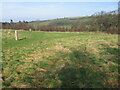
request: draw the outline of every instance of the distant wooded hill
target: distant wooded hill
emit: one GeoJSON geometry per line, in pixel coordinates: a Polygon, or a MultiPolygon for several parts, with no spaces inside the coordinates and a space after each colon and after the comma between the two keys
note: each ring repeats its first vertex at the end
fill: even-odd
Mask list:
{"type": "Polygon", "coordinates": [[[5,29],[13,29],[20,30],[18,29],[28,30],[30,29],[34,31],[59,31],[63,32],[67,31],[72,32],[78,32],[82,31],[83,33],[83,31],[88,32],[98,32],[115,33],[119,33],[118,30],[119,27],[118,22],[118,18],[119,14],[117,10],[114,11],[108,12],[106,12],[102,11],[94,14],[90,16],[81,17],[77,17],[63,18],[50,20],[38,21],[34,21],[30,22],[24,21],[23,22],[19,21],[20,22],[14,23],[11,19],[11,22],[10,23],[4,22],[6,23],[2,23],[2,28],[5,29]]]}

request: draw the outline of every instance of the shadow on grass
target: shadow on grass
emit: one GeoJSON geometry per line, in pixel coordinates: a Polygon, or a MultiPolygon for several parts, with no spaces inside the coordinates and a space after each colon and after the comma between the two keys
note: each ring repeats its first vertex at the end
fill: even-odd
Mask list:
{"type": "Polygon", "coordinates": [[[119,58],[119,54],[120,50],[119,48],[113,48],[109,46],[111,45],[105,44],[100,45],[104,47],[104,49],[103,47],[105,54],[114,55],[114,57],[110,59],[109,60],[114,62],[118,64],[120,64],[119,60],[118,62],[119,58]]]}
{"type": "MultiPolygon", "coordinates": [[[[94,55],[80,50],[72,49],[72,53],[66,53],[60,52],[55,54],[57,55],[55,56],[63,58],[65,57],[69,59],[62,62],[64,62],[63,64],[59,63],[60,58],[57,63],[57,61],[56,60],[56,64],[61,67],[59,67],[59,69],[55,70],[57,71],[53,73],[52,71],[48,73],[47,71],[46,75],[46,82],[44,83],[47,83],[46,86],[52,85],[52,87],[57,88],[97,88],[112,87],[112,85],[107,85],[105,81],[108,79],[109,75],[108,75],[104,72],[99,70],[103,67],[98,63],[99,62],[103,60],[98,61],[94,55]],[[59,84],[57,84],[57,80],[61,81],[61,83],[59,84]],[[55,79],[56,78],[58,79],[55,79]]],[[[49,70],[52,68],[56,69],[55,65],[54,67],[49,68],[49,70]]]]}
{"type": "Polygon", "coordinates": [[[99,68],[99,63],[98,65],[96,61],[98,60],[94,57],[95,56],[91,54],[86,52],[82,52],[78,50],[73,50],[71,54],[69,55],[69,59],[71,62],[72,63],[66,62],[64,67],[58,72],[59,78],[62,82],[61,88],[91,88],[89,87],[93,88],[97,88],[106,87],[105,85],[105,81],[107,78],[107,74],[104,72],[97,71],[99,68]]]}
{"type": "MultiPolygon", "coordinates": [[[[48,72],[44,72],[44,76],[41,78],[37,78],[38,80],[42,82],[41,86],[40,85],[36,85],[36,87],[41,87],[57,88],[108,88],[117,87],[117,86],[112,84],[115,82],[109,83],[105,82],[111,77],[103,70],[103,65],[99,64],[100,63],[105,61],[101,59],[100,60],[95,57],[96,56],[92,54],[81,50],[71,49],[72,51],[72,53],[66,53],[60,52],[56,53],[56,57],[58,57],[58,60],[57,58],[53,58],[53,61],[55,61],[54,65],[51,65],[45,68],[48,69],[48,72]],[[59,58],[65,58],[65,56],[68,60],[63,61],[63,63],[59,63],[59,62],[61,59],[59,58]],[[60,67],[58,68],[56,70],[56,67],[60,67]],[[44,78],[44,80],[41,79],[44,78]],[[60,83],[58,82],[59,80],[60,82],[60,83]]],[[[32,86],[32,83],[31,84],[32,86]]]]}
{"type": "Polygon", "coordinates": [[[19,41],[27,39],[25,36],[24,38],[20,38],[19,41]]]}
{"type": "Polygon", "coordinates": [[[61,88],[91,88],[89,87],[94,88],[99,88],[104,87],[104,81],[107,77],[107,75],[105,73],[101,72],[95,72],[91,70],[89,69],[91,68],[87,68],[81,67],[83,68],[77,68],[66,63],[65,65],[58,74],[59,74],[59,77],[62,82],[61,88]]]}
{"type": "MultiPolygon", "coordinates": [[[[105,88],[118,87],[114,85],[115,86],[111,85],[115,82],[110,83],[106,83],[106,81],[111,77],[107,73],[102,70],[103,68],[104,67],[100,64],[101,62],[104,63],[104,60],[100,59],[100,60],[96,58],[97,57],[93,54],[86,52],[84,48],[79,50],[78,48],[76,51],[76,48],[71,48],[71,53],[60,52],[56,53],[56,56],[51,59],[49,60],[51,60],[53,64],[47,64],[45,65],[44,61],[43,63],[44,67],[41,67],[47,70],[47,72],[41,71],[37,71],[36,68],[34,74],[32,74],[26,75],[23,79],[19,79],[21,80],[25,82],[25,83],[29,83],[31,87],[44,88],[64,88],[105,88]],[[64,58],[67,58],[65,61],[64,58]]],[[[104,52],[106,52],[110,53],[112,50],[112,53],[116,55],[116,49],[108,49],[104,52]]],[[[38,64],[37,62],[37,68],[41,66],[40,65],[42,66],[42,63],[38,64]]]]}

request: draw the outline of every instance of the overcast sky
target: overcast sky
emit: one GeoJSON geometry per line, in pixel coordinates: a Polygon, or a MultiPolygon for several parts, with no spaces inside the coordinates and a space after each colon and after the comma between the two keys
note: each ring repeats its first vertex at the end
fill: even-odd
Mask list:
{"type": "MultiPolygon", "coordinates": [[[[118,4],[117,0],[115,1],[117,2],[112,2],[112,0],[108,2],[108,0],[103,0],[107,2],[72,2],[72,0],[71,1],[65,0],[63,0],[68,2],[65,2],[37,2],[36,0],[33,2],[32,0],[28,0],[32,2],[29,2],[26,0],[26,2],[18,2],[19,0],[16,2],[13,0],[15,2],[10,2],[12,0],[9,0],[9,2],[6,1],[8,0],[5,0],[1,3],[2,7],[2,21],[10,21],[10,19],[13,19],[13,21],[17,21],[21,20],[21,21],[25,20],[30,21],[39,20],[43,20],[59,18],[68,17],[85,16],[86,16],[96,13],[94,12],[105,11],[110,11],[118,9],[118,4]]],[[[94,1],[92,0],[87,0],[90,1],[94,1]]]]}

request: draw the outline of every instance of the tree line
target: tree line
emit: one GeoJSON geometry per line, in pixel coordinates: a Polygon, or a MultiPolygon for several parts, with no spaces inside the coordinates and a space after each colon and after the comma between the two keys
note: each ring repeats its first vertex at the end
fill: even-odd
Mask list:
{"type": "MultiPolygon", "coordinates": [[[[120,32],[118,31],[119,25],[118,20],[119,14],[117,10],[109,12],[106,12],[102,11],[94,14],[88,17],[92,19],[82,22],[80,20],[75,22],[58,22],[54,24],[48,25],[37,26],[35,27],[36,26],[29,24],[32,22],[23,21],[15,22],[14,23],[12,19],[10,22],[11,23],[6,22],[2,23],[2,29],[9,29],[22,30],[20,29],[24,30],[28,30],[31,29],[33,31],[56,31],[67,32],[65,31],[69,32],[67,31],[72,32],[79,32],[83,31],[88,32],[99,32],[114,33],[112,34],[116,33],[116,34],[120,32]],[[69,25],[70,27],[71,28],[64,27],[65,25],[69,25]],[[63,27],[60,27],[61,26],[63,27]]],[[[87,17],[82,17],[85,18],[87,17]]],[[[65,19],[67,19],[66,17],[65,19]]]]}

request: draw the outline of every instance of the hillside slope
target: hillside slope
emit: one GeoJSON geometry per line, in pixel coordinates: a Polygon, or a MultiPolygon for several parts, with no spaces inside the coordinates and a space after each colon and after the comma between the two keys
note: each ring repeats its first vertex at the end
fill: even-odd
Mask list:
{"type": "Polygon", "coordinates": [[[66,32],[64,31],[79,32],[87,32],[85,31],[90,32],[98,32],[115,33],[119,33],[118,30],[118,13],[115,12],[117,11],[105,12],[102,11],[100,12],[90,16],[82,17],[77,17],[63,18],[51,20],[37,21],[28,22],[26,21],[14,23],[13,22],[11,23],[3,23],[2,26],[3,24],[3,29],[22,29],[27,30],[32,29],[34,31],[59,31],[66,32]]]}

